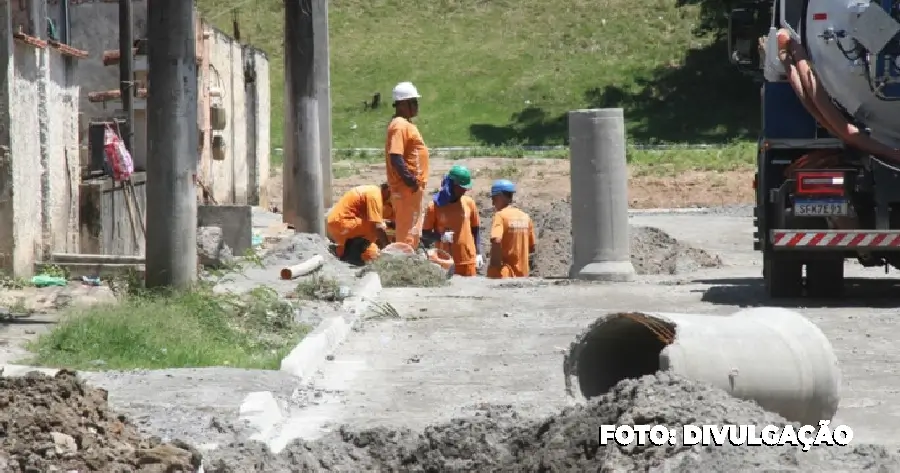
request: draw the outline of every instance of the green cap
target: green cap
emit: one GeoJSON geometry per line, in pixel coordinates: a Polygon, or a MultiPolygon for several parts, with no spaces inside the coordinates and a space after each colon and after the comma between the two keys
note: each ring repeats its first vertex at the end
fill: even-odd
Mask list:
{"type": "Polygon", "coordinates": [[[466,189],[471,189],[472,186],[471,181],[471,175],[468,169],[464,166],[458,165],[454,165],[450,170],[448,175],[453,182],[458,185],[466,189]]]}

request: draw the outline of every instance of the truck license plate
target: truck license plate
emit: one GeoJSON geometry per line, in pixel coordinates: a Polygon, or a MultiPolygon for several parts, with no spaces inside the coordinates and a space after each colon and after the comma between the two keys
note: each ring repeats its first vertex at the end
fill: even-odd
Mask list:
{"type": "Polygon", "coordinates": [[[794,215],[798,217],[819,217],[842,216],[848,216],[849,212],[849,206],[847,201],[795,201],[794,206],[794,215]]]}

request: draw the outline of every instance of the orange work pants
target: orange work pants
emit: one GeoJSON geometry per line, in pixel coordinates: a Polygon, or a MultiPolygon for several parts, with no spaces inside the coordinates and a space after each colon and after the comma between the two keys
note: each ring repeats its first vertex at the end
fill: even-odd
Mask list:
{"type": "Polygon", "coordinates": [[[476,276],[477,272],[475,264],[466,264],[462,265],[455,265],[454,274],[467,277],[476,276]]]}
{"type": "Polygon", "coordinates": [[[512,269],[509,265],[504,265],[500,267],[488,267],[487,274],[487,278],[498,279],[513,278],[515,277],[514,273],[512,269]]]}
{"type": "Polygon", "coordinates": [[[395,241],[399,243],[405,243],[410,245],[414,249],[418,249],[424,215],[423,210],[423,204],[424,190],[420,188],[418,191],[414,192],[405,186],[403,189],[391,189],[391,199],[395,220],[395,241]]]}
{"type": "Polygon", "coordinates": [[[369,246],[364,251],[361,257],[364,262],[368,262],[377,258],[379,254],[379,249],[375,243],[376,237],[371,223],[365,222],[361,219],[357,218],[351,219],[336,219],[327,221],[327,233],[337,246],[336,251],[336,255],[341,259],[344,255],[347,241],[353,238],[364,238],[370,242],[369,246]]]}

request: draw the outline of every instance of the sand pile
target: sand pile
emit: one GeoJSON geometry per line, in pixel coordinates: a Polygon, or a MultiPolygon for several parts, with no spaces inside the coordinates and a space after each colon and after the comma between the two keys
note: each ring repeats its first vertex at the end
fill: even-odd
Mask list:
{"type": "Polygon", "coordinates": [[[52,377],[35,372],[22,377],[0,378],[0,472],[49,472],[53,471],[104,472],[195,472],[200,465],[201,455],[190,446],[181,443],[167,444],[155,439],[143,438],[127,420],[108,410],[106,391],[86,386],[71,371],[61,371],[52,377]]]}
{"type": "Polygon", "coordinates": [[[787,424],[783,418],[765,411],[755,404],[733,398],[723,391],[668,374],[662,373],[635,380],[623,380],[609,393],[586,404],[564,409],[554,416],[538,421],[520,419],[508,407],[487,408],[481,416],[433,426],[420,433],[382,429],[354,432],[344,429],[316,442],[294,442],[278,455],[268,454],[260,444],[240,444],[212,452],[206,467],[206,472],[397,471],[421,472],[452,471],[647,471],[653,468],[664,468],[670,472],[723,471],[900,471],[900,457],[880,446],[819,447],[805,453],[795,447],[694,447],[681,445],[658,447],[624,447],[599,445],[599,425],[604,424],[663,424],[673,427],[689,424],[787,424]]]}

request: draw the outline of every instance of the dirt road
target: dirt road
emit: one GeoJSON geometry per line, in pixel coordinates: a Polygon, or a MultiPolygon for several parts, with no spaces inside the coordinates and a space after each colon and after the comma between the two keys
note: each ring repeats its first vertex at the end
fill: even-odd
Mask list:
{"type": "MultiPolygon", "coordinates": [[[[649,168],[631,169],[629,184],[630,207],[635,209],[725,206],[737,204],[747,204],[753,202],[752,170],[719,172],[692,171],[669,174],[649,168]]],[[[466,165],[474,174],[474,187],[472,193],[477,196],[486,195],[493,180],[502,178],[514,180],[517,184],[522,198],[531,201],[549,203],[566,198],[569,194],[569,161],[560,159],[545,159],[477,158],[454,160],[436,158],[432,160],[429,187],[437,187],[441,179],[454,164],[466,165]]],[[[356,185],[378,183],[385,179],[384,164],[343,161],[335,164],[333,191],[336,197],[356,185]]],[[[270,179],[267,188],[271,204],[281,209],[282,176],[279,168],[270,179]]]]}

